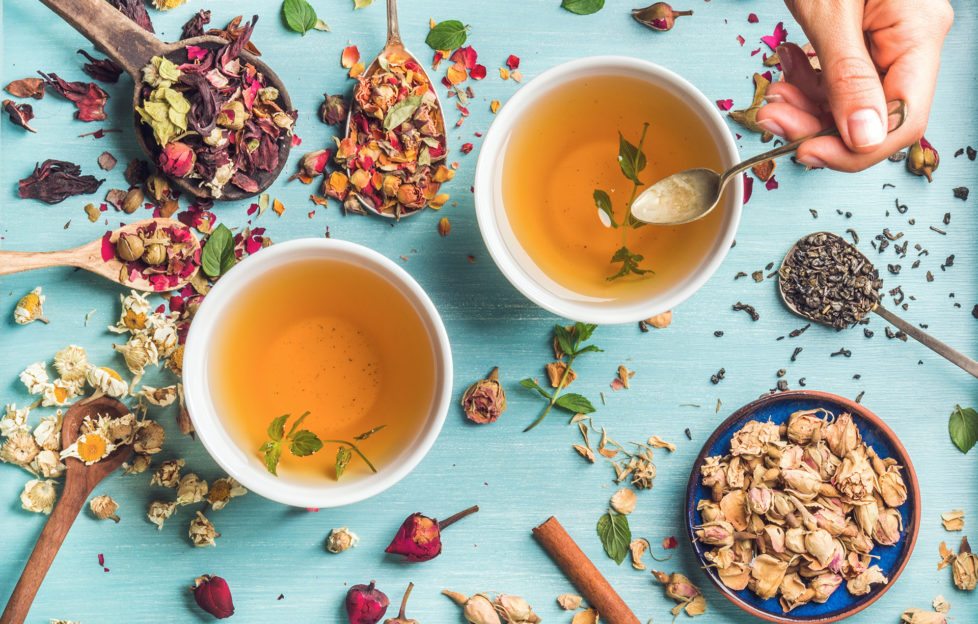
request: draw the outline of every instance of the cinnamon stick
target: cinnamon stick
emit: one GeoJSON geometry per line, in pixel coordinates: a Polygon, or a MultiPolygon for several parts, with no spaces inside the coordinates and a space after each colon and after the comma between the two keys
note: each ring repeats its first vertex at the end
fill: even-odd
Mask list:
{"type": "Polygon", "coordinates": [[[638,619],[599,571],[569,535],[555,517],[551,517],[541,525],[532,529],[534,536],[592,607],[596,609],[602,619],[610,624],[640,624],[638,619]]]}

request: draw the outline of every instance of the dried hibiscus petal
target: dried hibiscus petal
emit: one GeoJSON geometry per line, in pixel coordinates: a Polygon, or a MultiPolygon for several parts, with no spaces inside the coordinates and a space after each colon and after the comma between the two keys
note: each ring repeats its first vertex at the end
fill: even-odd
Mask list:
{"type": "Polygon", "coordinates": [[[74,103],[78,109],[75,114],[76,118],[82,121],[99,121],[107,118],[104,107],[109,95],[95,83],[73,82],[64,81],[54,73],[48,75],[38,72],[45,80],[47,85],[55,90],[64,97],[74,103]]]}
{"type": "Polygon", "coordinates": [[[77,54],[82,54],[90,62],[83,65],[83,69],[91,78],[105,82],[114,83],[118,82],[119,78],[123,71],[119,65],[110,59],[96,59],[83,50],[77,50],[77,54]]]}
{"type": "Polygon", "coordinates": [[[519,57],[513,55],[509,55],[507,59],[506,63],[510,70],[515,70],[519,68],[520,61],[519,57]]]}
{"type": "MultiPolygon", "coordinates": [[[[253,21],[250,27],[247,23],[243,26],[240,25],[244,16],[239,15],[230,21],[223,30],[219,29],[211,29],[205,34],[220,37],[232,43],[236,42],[240,37],[245,36],[245,43],[242,44],[243,49],[256,56],[261,56],[261,53],[250,39],[251,30],[254,22],[253,21]]],[[[238,48],[235,55],[239,53],[241,48],[238,48]]]]}
{"type": "Polygon", "coordinates": [[[777,47],[786,41],[787,37],[787,32],[783,25],[783,22],[779,22],[775,27],[772,35],[761,37],[761,41],[768,45],[772,50],[776,51],[777,47]]]}
{"type": "Polygon", "coordinates": [[[144,3],[143,0],[109,0],[110,3],[127,17],[145,30],[151,33],[155,33],[154,29],[144,3]]]}
{"type": "Polygon", "coordinates": [[[33,173],[29,176],[19,181],[19,197],[37,199],[49,204],[56,204],[71,196],[94,193],[104,181],[97,179],[91,175],[81,175],[81,167],[69,162],[49,159],[36,166],[33,173]]]}
{"type": "Polygon", "coordinates": [[[34,116],[31,104],[17,104],[11,100],[3,100],[2,104],[4,111],[8,113],[11,122],[31,132],[36,133],[36,130],[31,127],[28,123],[34,116]]]}
{"type": "Polygon", "coordinates": [[[210,22],[210,16],[211,12],[208,10],[200,10],[189,20],[182,26],[181,40],[205,35],[203,27],[210,22]]]}
{"type": "Polygon", "coordinates": [[[45,83],[43,79],[37,78],[26,78],[13,81],[6,86],[5,90],[15,97],[24,98],[30,97],[38,100],[43,99],[45,83]]]}

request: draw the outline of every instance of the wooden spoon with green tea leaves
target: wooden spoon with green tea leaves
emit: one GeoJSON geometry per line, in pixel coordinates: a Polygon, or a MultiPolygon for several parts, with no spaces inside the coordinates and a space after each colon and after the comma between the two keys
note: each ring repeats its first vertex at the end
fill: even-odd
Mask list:
{"type": "Polygon", "coordinates": [[[853,245],[833,233],[823,231],[810,234],[798,240],[787,253],[779,270],[778,288],[782,300],[792,312],[814,322],[831,326],[838,330],[853,327],[872,311],[897,328],[972,375],[978,378],[978,363],[901,318],[882,306],[880,290],[882,282],[872,262],[853,245]]]}
{"type": "MultiPolygon", "coordinates": [[[[694,168],[673,174],[651,185],[635,198],[631,206],[631,215],[640,221],[657,225],[678,225],[699,219],[710,213],[720,200],[725,185],[738,174],[758,164],[796,151],[803,142],[813,138],[825,136],[839,136],[838,128],[833,126],[810,136],[786,143],[776,148],[741,162],[721,174],[707,168],[694,168]]],[[[901,126],[906,118],[907,106],[901,99],[888,102],[888,132],[892,132],[901,126]]]]}

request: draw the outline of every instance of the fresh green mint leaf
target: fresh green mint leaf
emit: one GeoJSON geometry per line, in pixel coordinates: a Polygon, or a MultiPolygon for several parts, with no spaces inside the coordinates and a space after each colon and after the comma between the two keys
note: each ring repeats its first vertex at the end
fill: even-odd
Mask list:
{"type": "Polygon", "coordinates": [[[638,178],[638,173],[642,171],[646,165],[646,158],[643,152],[637,147],[625,139],[623,135],[619,131],[619,137],[620,141],[619,148],[618,161],[623,174],[638,186],[643,184],[638,178]]]}
{"type": "Polygon", "coordinates": [[[575,325],[574,332],[579,344],[582,343],[589,339],[598,326],[593,324],[578,322],[575,325]]]}
{"type": "Polygon", "coordinates": [[[573,13],[580,15],[587,15],[595,13],[603,8],[605,0],[562,0],[561,7],[573,13]]]}
{"type": "Polygon", "coordinates": [[[279,442],[265,442],[258,451],[264,454],[264,463],[268,471],[277,477],[277,468],[282,452],[282,444],[279,442]]]}
{"type": "Polygon", "coordinates": [[[301,415],[296,421],[294,421],[286,438],[292,438],[293,434],[299,426],[311,412],[307,411],[301,415]]]}
{"type": "Polygon", "coordinates": [[[617,222],[615,221],[612,204],[609,195],[604,190],[596,189],[593,193],[593,198],[597,207],[608,216],[612,227],[617,228],[618,226],[617,222]]]}
{"type": "Polygon", "coordinates": [[[631,253],[627,247],[623,246],[613,255],[611,263],[621,262],[622,266],[618,273],[607,278],[610,281],[624,276],[630,274],[635,274],[640,275],[652,272],[651,270],[640,268],[639,263],[643,261],[644,256],[631,253]]]}
{"type": "Polygon", "coordinates": [[[313,454],[321,449],[323,445],[322,441],[313,432],[306,430],[299,430],[290,436],[290,450],[292,454],[298,457],[304,457],[313,454]]]}
{"type": "Polygon", "coordinates": [[[554,329],[556,338],[561,351],[568,355],[573,355],[575,351],[574,345],[575,343],[572,333],[563,326],[559,324],[556,324],[554,329]]]}
{"type": "Polygon", "coordinates": [[[535,390],[548,400],[551,398],[551,395],[547,392],[536,382],[530,378],[526,378],[519,382],[522,387],[529,389],[535,390]]]}
{"type": "Polygon", "coordinates": [[[352,458],[352,453],[349,448],[345,446],[341,446],[337,451],[335,463],[335,467],[337,479],[339,479],[345,470],[352,458]]]}
{"type": "Polygon", "coordinates": [[[603,352],[603,349],[598,348],[596,345],[586,345],[578,350],[575,355],[579,355],[588,352],[603,352]]]}
{"type": "Polygon", "coordinates": [[[290,416],[290,414],[286,414],[274,419],[269,426],[267,430],[268,436],[274,441],[281,441],[284,436],[284,427],[285,423],[290,416]]]}
{"type": "Polygon", "coordinates": [[[385,131],[389,131],[393,130],[409,119],[414,113],[421,103],[422,98],[419,94],[414,96],[410,96],[393,105],[388,111],[383,122],[383,127],[385,131]]]}
{"type": "Polygon", "coordinates": [[[963,408],[959,405],[956,405],[949,419],[949,431],[952,441],[962,453],[967,453],[978,441],[978,412],[972,408],[963,408]]]}
{"type": "Polygon", "coordinates": [[[359,441],[367,440],[370,436],[386,427],[386,425],[382,425],[377,427],[376,427],[369,430],[354,437],[354,440],[359,441]]]}
{"type": "Polygon", "coordinates": [[[203,248],[201,258],[201,267],[209,277],[218,277],[231,268],[235,264],[234,245],[234,238],[231,232],[224,224],[220,224],[209,236],[203,248]]]}
{"type": "Polygon", "coordinates": [[[628,520],[626,515],[613,513],[609,511],[598,520],[597,527],[597,532],[607,555],[620,565],[624,560],[628,552],[628,548],[631,541],[631,533],[628,520]]]}
{"type": "Polygon", "coordinates": [[[425,41],[433,50],[453,50],[462,46],[466,42],[467,36],[467,31],[470,27],[457,20],[446,20],[437,24],[429,32],[425,41]]]}
{"type": "Polygon", "coordinates": [[[573,413],[579,413],[584,414],[594,412],[595,409],[588,399],[580,394],[572,393],[559,395],[555,402],[556,406],[573,413]]]}
{"type": "Polygon", "coordinates": [[[316,27],[318,18],[314,9],[306,0],[284,0],[281,9],[283,20],[288,28],[303,35],[308,31],[316,27]]]}

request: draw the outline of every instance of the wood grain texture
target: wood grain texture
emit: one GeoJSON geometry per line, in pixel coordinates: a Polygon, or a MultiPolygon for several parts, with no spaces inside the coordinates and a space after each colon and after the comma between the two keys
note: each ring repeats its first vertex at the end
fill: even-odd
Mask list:
{"type": "MultiPolygon", "coordinates": [[[[567,622],[554,597],[574,589],[530,535],[530,529],[554,514],[642,621],[669,622],[672,603],[648,573],[617,565],[604,555],[594,527],[615,488],[611,466],[584,464],[570,447],[579,436],[557,413],[527,435],[519,432],[539,413],[540,401],[515,383],[525,376],[543,376],[554,317],[527,302],[497,271],[481,242],[469,189],[491,99],[505,102],[520,85],[497,77],[509,53],[518,55],[527,80],[555,64],[587,54],[623,54],[652,60],[684,75],[712,100],[732,97],[737,108],[750,104],[752,72],[762,71],[759,39],[783,20],[793,41],[805,42],[781,1],[690,3],[696,12],[667,33],[653,33],[632,20],[625,4],[608,2],[600,13],[582,18],[559,9],[559,0],[442,3],[431,0],[404,0],[399,13],[403,41],[424,60],[428,18],[463,20],[490,76],[475,83],[470,117],[448,136],[460,172],[444,189],[453,195],[446,207],[392,225],[386,220],[343,216],[337,207],[315,208],[307,199],[313,188],[280,178],[269,191],[287,206],[281,218],[270,211],[254,222],[276,240],[326,234],[371,246],[404,265],[438,305],[453,345],[456,396],[498,364],[510,406],[499,422],[483,427],[471,425],[454,409],[432,451],[408,478],[376,498],[351,507],[313,512],[282,507],[249,494],[208,515],[222,535],[214,548],[191,548],[186,535],[193,510],[181,507],[160,532],[144,518],[147,503],[174,498],[173,491],[149,485],[149,474],[110,477],[96,490],[120,501],[119,525],[82,514],[69,534],[27,618],[33,624],[60,617],[89,623],[207,622],[186,589],[206,572],[227,578],[241,622],[281,621],[343,623],[342,599],[349,585],[374,579],[395,601],[410,580],[416,584],[408,611],[424,622],[461,622],[458,607],[438,592],[496,590],[524,595],[546,622],[567,622]],[[382,553],[404,517],[417,510],[438,517],[477,502],[482,511],[446,529],[443,555],[425,564],[399,564],[382,553]],[[326,554],[323,543],[331,527],[348,526],[362,537],[360,546],[340,555],[326,554]],[[436,223],[444,215],[453,223],[451,235],[439,238],[436,223]],[[476,144],[469,156],[457,151],[464,141],[476,144]],[[761,23],[747,24],[748,12],[758,13],[761,23]]],[[[910,308],[899,313],[967,355],[978,355],[978,322],[969,313],[978,300],[975,192],[966,202],[953,198],[952,187],[978,187],[978,164],[952,154],[969,144],[978,147],[977,6],[961,0],[945,51],[928,136],[943,158],[932,184],[887,161],[864,173],[805,172],[784,160],[777,167],[778,190],[767,191],[757,183],[729,256],[706,286],[676,310],[672,327],[643,334],[633,325],[598,328],[594,340],[606,351],[581,357],[574,388],[597,404],[596,421],[618,440],[643,440],[653,433],[679,445],[676,453],[658,452],[655,488],[640,493],[631,531],[656,545],[672,534],[681,539],[677,554],[660,569],[682,572],[706,590],[708,623],[734,624],[750,619],[711,590],[682,538],[682,496],[692,463],[707,435],[734,409],[774,387],[782,367],[790,384],[861,399],[898,433],[915,463],[922,489],[923,521],[915,552],[897,584],[879,601],[847,623],[895,622],[907,606],[926,607],[939,592],[949,599],[956,622],[978,622],[978,594],[954,590],[948,569],[936,573],[938,543],[961,538],[942,529],[938,514],[956,507],[967,512],[965,535],[978,525],[978,450],[962,456],[948,441],[947,418],[955,404],[978,405],[975,380],[915,342],[886,339],[882,319],[871,318],[872,337],[814,326],[795,339],[786,335],[806,323],[783,309],[773,279],[733,278],[778,263],[791,243],[812,230],[858,231],[861,249],[878,263],[887,290],[901,285],[910,308]],[[905,259],[869,246],[885,227],[911,241],[905,259]],[[620,363],[637,372],[629,390],[612,392],[608,385],[620,363]],[[730,309],[739,300],[757,307],[759,322],[730,309]],[[917,243],[929,252],[913,270],[917,243]],[[727,378],[713,386],[709,378],[722,366],[727,378]],[[899,276],[886,271],[886,264],[902,265],[899,276]],[[852,357],[829,357],[842,346],[852,357]],[[953,267],[939,268],[953,252],[953,267]]],[[[131,124],[131,82],[109,85],[108,121],[89,125],[72,119],[74,106],[50,93],[35,106],[37,136],[0,120],[0,247],[9,250],[58,249],[84,244],[132,217],[110,210],[99,223],[88,223],[82,206],[101,197],[77,197],[53,207],[16,198],[16,182],[44,158],[70,159],[95,174],[99,154],[108,149],[120,162],[102,189],[124,188],[123,164],[141,154],[131,124]],[[101,127],[122,129],[99,140],[75,137],[101,127]]],[[[162,39],[174,40],[193,11],[207,7],[217,28],[238,14],[261,14],[254,38],[267,63],[280,71],[300,112],[297,130],[304,143],[291,154],[285,172],[293,171],[302,153],[331,145],[331,130],[315,117],[323,94],[350,91],[338,57],[350,40],[369,59],[385,45],[384,3],[353,12],[351,2],[312,3],[334,32],[299,35],[283,29],[276,2],[241,1],[187,4],[167,13],[150,11],[162,39]]],[[[93,275],[61,267],[0,278],[0,403],[30,403],[16,374],[73,342],[87,347],[92,362],[124,368],[106,327],[118,318],[120,288],[93,275]],[[13,325],[12,314],[17,298],[43,285],[51,324],[13,325]]],[[[2,83],[52,69],[70,80],[86,80],[74,51],[87,42],[38,2],[3,2],[2,83]]],[[[0,464],[0,601],[5,601],[46,519],[20,509],[17,497],[29,474],[0,464]]],[[[156,462],[178,457],[207,481],[223,476],[198,443],[179,435],[172,408],[155,410],[169,437],[156,462]]],[[[248,224],[248,200],[216,207],[218,218],[232,228],[248,224]]],[[[768,147],[731,125],[745,157],[768,147]]],[[[173,383],[168,374],[152,372],[144,381],[155,386],[173,383]]]]}

